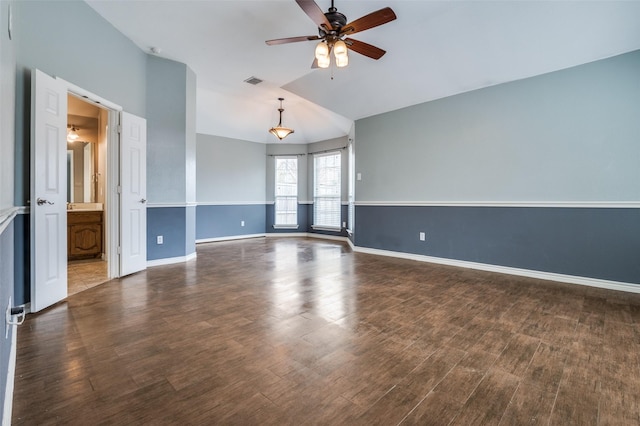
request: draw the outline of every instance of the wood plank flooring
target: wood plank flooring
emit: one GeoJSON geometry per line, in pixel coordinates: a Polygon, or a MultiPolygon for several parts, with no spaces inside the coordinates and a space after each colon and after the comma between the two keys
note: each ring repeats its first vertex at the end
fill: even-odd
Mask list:
{"type": "Polygon", "coordinates": [[[572,425],[640,425],[640,295],[354,253],[343,242],[290,238],[263,238],[198,245],[198,258],[185,264],[161,266],[88,289],[41,313],[30,315],[19,329],[13,417],[14,425],[81,424],[186,424],[297,425],[301,424],[506,425],[537,424],[572,425]]]}

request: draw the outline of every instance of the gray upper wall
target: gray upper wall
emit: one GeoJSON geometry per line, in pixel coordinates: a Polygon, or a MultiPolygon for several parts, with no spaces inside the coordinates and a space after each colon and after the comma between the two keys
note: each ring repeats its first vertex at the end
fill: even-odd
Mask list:
{"type": "Polygon", "coordinates": [[[85,3],[81,1],[17,1],[13,26],[18,35],[18,72],[22,73],[36,67],[52,76],[59,77],[121,106],[128,112],[142,117],[146,116],[145,80],[146,76],[146,54],[85,3]]]}
{"type": "Polygon", "coordinates": [[[0,8],[0,124],[0,212],[14,206],[14,143],[15,89],[15,70],[16,66],[15,53],[15,40],[10,40],[8,33],[8,21],[9,6],[16,8],[12,2],[0,1],[0,8]]]}
{"type": "Polygon", "coordinates": [[[217,136],[196,134],[196,155],[197,159],[196,176],[196,198],[198,203],[233,204],[265,203],[266,145],[257,143],[217,136]]]}
{"type": "Polygon", "coordinates": [[[458,95],[359,120],[355,124],[356,173],[362,173],[362,180],[356,182],[356,202],[522,201],[639,201],[640,194],[640,50],[604,60],[536,77],[458,95]]]}
{"type": "Polygon", "coordinates": [[[183,203],[195,200],[195,165],[193,159],[195,155],[195,99],[196,83],[195,74],[185,64],[149,55],[147,59],[147,158],[147,193],[150,203],[183,203]]]}
{"type": "Polygon", "coordinates": [[[14,3],[13,27],[16,63],[15,160],[15,204],[24,206],[29,195],[30,83],[31,70],[36,68],[52,76],[61,78],[122,107],[126,111],[146,118],[146,54],[142,51],[85,3],[81,1],[20,1],[14,3]]]}

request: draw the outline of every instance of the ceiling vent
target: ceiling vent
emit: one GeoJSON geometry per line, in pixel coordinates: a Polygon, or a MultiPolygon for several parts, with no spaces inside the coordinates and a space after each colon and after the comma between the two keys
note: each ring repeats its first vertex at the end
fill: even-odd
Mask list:
{"type": "Polygon", "coordinates": [[[254,85],[256,85],[263,82],[263,80],[253,76],[250,77],[243,81],[245,82],[254,85]]]}

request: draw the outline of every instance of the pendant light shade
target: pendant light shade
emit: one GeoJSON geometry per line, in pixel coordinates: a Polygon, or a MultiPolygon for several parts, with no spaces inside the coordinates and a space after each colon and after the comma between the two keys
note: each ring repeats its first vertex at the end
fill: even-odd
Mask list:
{"type": "Polygon", "coordinates": [[[279,113],[279,122],[277,126],[270,129],[269,132],[275,136],[280,140],[284,139],[285,137],[294,132],[294,130],[286,127],[282,126],[282,113],[284,110],[282,107],[282,102],[285,98],[277,98],[280,102],[280,108],[278,109],[279,113]]]}
{"type": "Polygon", "coordinates": [[[72,142],[76,141],[79,137],[78,133],[77,132],[78,128],[72,125],[70,125],[69,127],[68,125],[67,142],[72,142]]]}

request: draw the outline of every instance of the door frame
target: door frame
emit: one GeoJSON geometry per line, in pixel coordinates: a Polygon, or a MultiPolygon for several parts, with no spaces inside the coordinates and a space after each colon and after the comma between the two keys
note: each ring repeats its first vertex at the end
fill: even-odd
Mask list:
{"type": "Polygon", "coordinates": [[[123,110],[121,106],[99,96],[59,77],[55,77],[66,86],[67,93],[77,96],[87,102],[92,103],[108,111],[107,160],[105,199],[105,242],[107,249],[106,253],[108,269],[108,279],[118,278],[120,274],[120,242],[119,238],[120,220],[120,191],[119,182],[120,160],[119,154],[120,150],[120,139],[119,135],[120,117],[123,110]]]}

